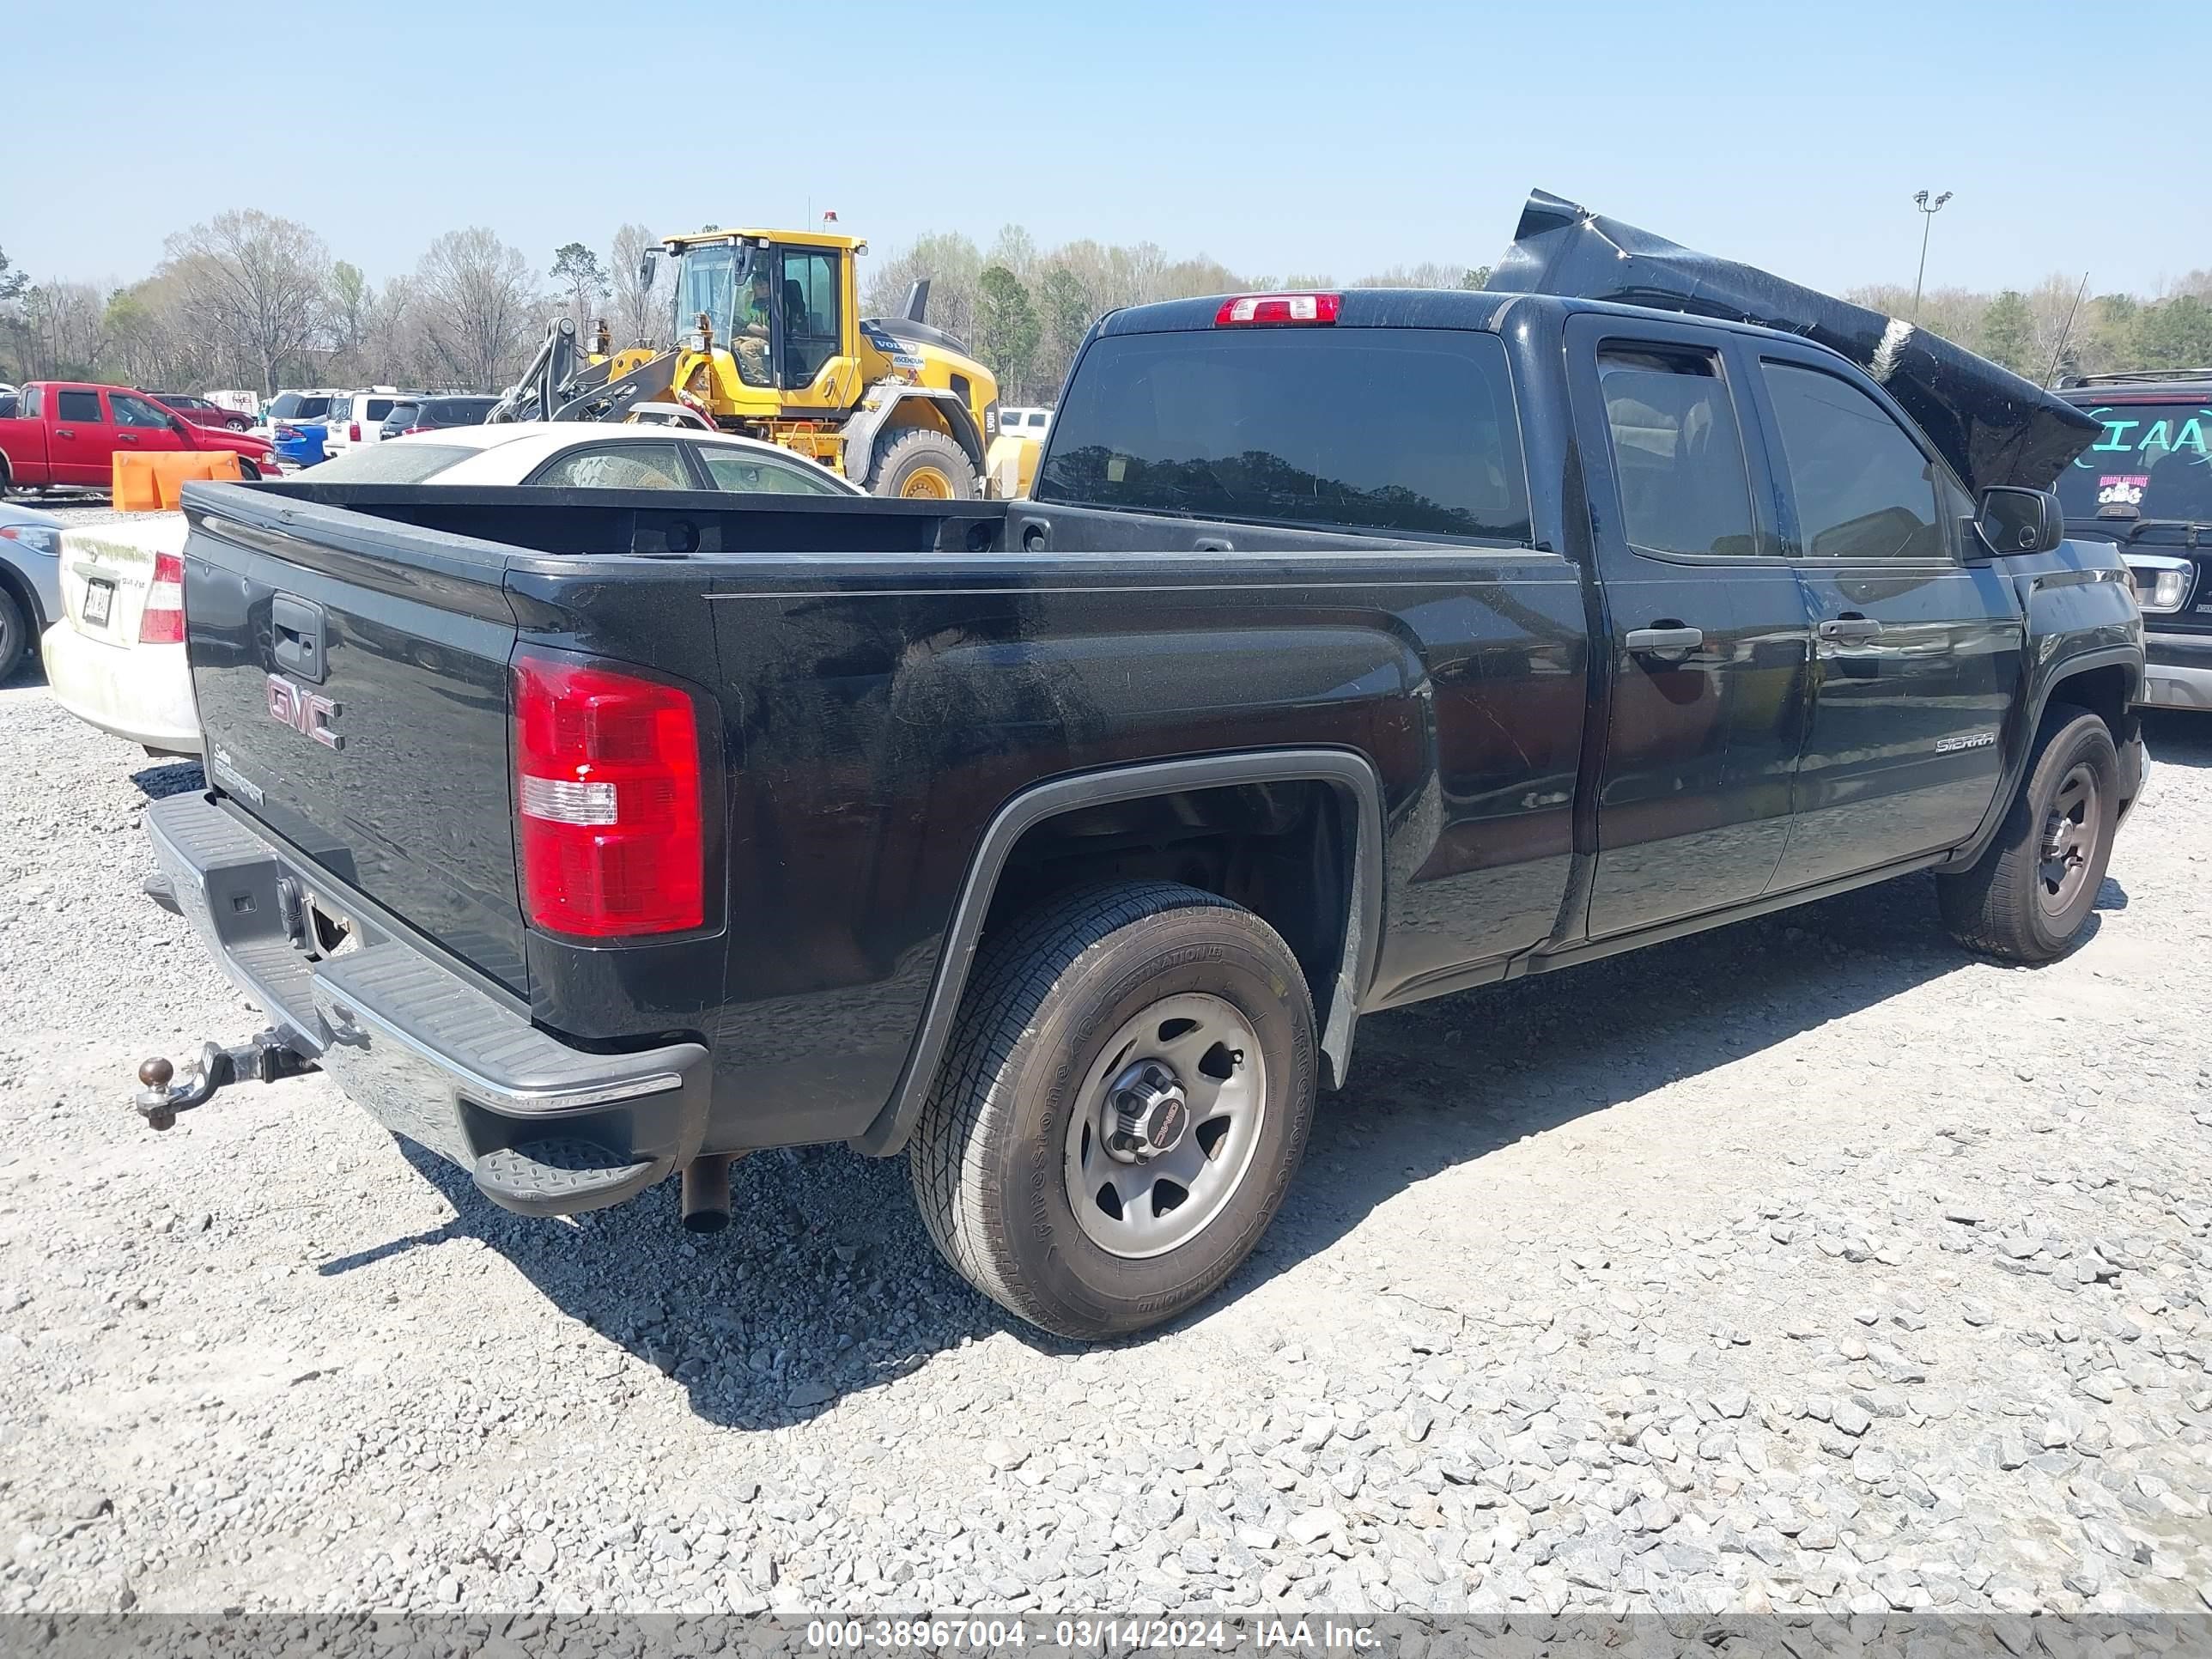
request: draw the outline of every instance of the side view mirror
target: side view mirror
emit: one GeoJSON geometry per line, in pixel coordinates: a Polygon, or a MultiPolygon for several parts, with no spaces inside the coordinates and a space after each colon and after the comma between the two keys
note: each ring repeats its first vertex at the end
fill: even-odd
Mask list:
{"type": "Polygon", "coordinates": [[[641,252],[639,267],[639,282],[641,289],[650,290],[653,283],[659,249],[649,246],[641,252]]]}
{"type": "Polygon", "coordinates": [[[1973,523],[1977,534],[1991,552],[2001,555],[2051,551],[2057,547],[2064,538],[2063,510],[2057,496],[2052,492],[2012,486],[1990,486],[1982,492],[1978,511],[1973,523]]]}

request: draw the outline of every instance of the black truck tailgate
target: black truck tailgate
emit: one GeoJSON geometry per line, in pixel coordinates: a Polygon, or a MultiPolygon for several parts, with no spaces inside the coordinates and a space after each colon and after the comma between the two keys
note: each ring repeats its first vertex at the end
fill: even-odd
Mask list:
{"type": "Polygon", "coordinates": [[[508,667],[518,630],[502,580],[511,552],[487,541],[435,533],[234,486],[191,489],[185,501],[191,528],[185,551],[188,657],[204,737],[210,784],[336,881],[318,904],[336,904],[342,884],[522,997],[529,991],[517,881],[510,759],[508,667]]]}

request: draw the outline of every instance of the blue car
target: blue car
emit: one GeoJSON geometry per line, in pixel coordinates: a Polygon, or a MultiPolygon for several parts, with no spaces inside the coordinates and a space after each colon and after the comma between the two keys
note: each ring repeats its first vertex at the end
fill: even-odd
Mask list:
{"type": "Polygon", "coordinates": [[[301,467],[315,465],[326,459],[325,444],[328,425],[322,422],[278,422],[272,424],[271,432],[276,453],[280,460],[301,467]]]}

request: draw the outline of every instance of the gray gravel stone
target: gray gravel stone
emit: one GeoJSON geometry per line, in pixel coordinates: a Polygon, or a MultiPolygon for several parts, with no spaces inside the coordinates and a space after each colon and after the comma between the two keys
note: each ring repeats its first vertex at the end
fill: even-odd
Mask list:
{"type": "Polygon", "coordinates": [[[1496,1607],[1548,1634],[1582,1616],[1935,1610],[1987,1620],[2081,1607],[2157,1614],[2211,1605],[2212,1263],[2212,981],[2172,969],[2212,929],[2212,732],[2153,724],[2158,783],[2122,836],[2112,878],[2130,897],[2066,961],[2027,974],[1972,961],[1942,941],[1924,876],[1794,914],[1361,1022],[1358,1067],[1317,1117],[1306,1167],[1260,1259],[1197,1317],[1091,1353],[1018,1329],[935,1266],[897,1167],[834,1150],[757,1155],[738,1166],[738,1221],[710,1240],[676,1229],[672,1185],[569,1225],[493,1211],[459,1174],[390,1140],[319,1076],[233,1091],[155,1139],[118,1108],[136,1059],[254,1030],[258,1016],[141,895],[145,791],[201,784],[68,720],[33,678],[1,690],[0,950],[52,970],[0,975],[0,1613],[231,1601],[251,1611],[927,1608],[1496,1607]]]}

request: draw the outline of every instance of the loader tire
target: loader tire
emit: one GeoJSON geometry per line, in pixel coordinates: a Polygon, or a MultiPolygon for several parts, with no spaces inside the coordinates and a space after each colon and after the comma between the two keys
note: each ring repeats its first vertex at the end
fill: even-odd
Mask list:
{"type": "Polygon", "coordinates": [[[905,428],[886,434],[878,441],[868,487],[874,495],[904,499],[967,501],[975,499],[979,493],[974,465],[958,443],[951,437],[926,428],[905,428]]]}

